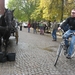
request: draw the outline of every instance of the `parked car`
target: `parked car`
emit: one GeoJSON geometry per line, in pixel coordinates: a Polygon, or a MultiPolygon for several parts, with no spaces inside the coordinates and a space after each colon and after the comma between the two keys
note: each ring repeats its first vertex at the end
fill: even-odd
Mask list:
{"type": "Polygon", "coordinates": [[[26,28],[28,27],[27,23],[23,22],[22,25],[25,29],[26,28]]]}

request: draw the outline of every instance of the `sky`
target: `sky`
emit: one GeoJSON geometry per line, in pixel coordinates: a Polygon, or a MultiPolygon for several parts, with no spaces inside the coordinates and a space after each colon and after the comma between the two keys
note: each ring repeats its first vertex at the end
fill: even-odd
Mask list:
{"type": "Polygon", "coordinates": [[[7,4],[9,0],[5,0],[5,6],[7,9],[7,4]]]}

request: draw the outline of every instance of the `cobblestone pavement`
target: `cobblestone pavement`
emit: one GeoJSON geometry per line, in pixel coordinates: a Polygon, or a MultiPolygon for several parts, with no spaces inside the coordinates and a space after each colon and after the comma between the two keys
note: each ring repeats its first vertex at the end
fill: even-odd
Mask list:
{"type": "Polygon", "coordinates": [[[10,44],[8,48],[8,52],[15,52],[16,54],[16,61],[12,62],[6,61],[8,62],[2,63],[0,63],[0,75],[75,75],[75,58],[74,58],[70,60],[65,58],[66,57],[62,54],[57,64],[57,67],[54,67],[54,61],[55,63],[57,49],[60,41],[60,40],[59,38],[57,42],[53,42],[51,36],[50,38],[50,34],[40,35],[39,32],[37,34],[33,34],[33,32],[32,30],[29,34],[27,31],[27,28],[23,28],[22,31],[19,31],[19,42],[17,46],[16,43],[14,42],[16,42],[14,37],[10,37],[10,44]]]}

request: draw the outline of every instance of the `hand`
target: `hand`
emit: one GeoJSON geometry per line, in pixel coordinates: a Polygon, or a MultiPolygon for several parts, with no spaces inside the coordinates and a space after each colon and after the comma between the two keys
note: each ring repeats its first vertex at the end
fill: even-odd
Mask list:
{"type": "Polygon", "coordinates": [[[61,30],[61,27],[58,27],[58,30],[61,30]]]}
{"type": "Polygon", "coordinates": [[[75,35],[75,31],[73,34],[75,35]]]}

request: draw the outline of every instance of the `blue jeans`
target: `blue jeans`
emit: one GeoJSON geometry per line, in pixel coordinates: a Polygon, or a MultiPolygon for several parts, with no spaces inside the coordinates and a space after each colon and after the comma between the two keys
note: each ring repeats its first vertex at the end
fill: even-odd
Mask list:
{"type": "Polygon", "coordinates": [[[30,28],[28,28],[28,33],[30,33],[30,28]]]}
{"type": "Polygon", "coordinates": [[[74,50],[75,39],[75,35],[72,35],[71,41],[70,42],[70,46],[68,41],[67,38],[68,40],[71,35],[69,34],[74,32],[75,34],[75,30],[71,30],[69,29],[68,31],[64,33],[63,38],[65,41],[65,45],[68,46],[69,45],[68,51],[68,55],[71,56],[73,54],[74,50]]]}
{"type": "Polygon", "coordinates": [[[56,36],[57,29],[54,29],[52,32],[52,36],[54,40],[57,40],[57,34],[56,36]]]}
{"type": "Polygon", "coordinates": [[[33,29],[33,33],[37,33],[37,30],[35,29],[33,29]]]}

